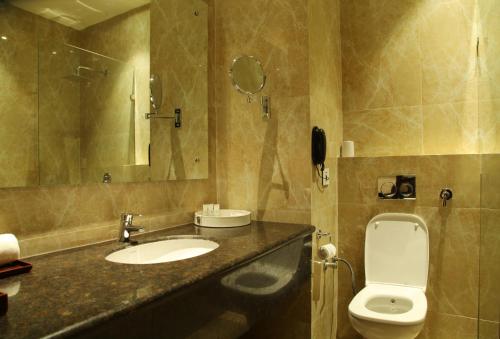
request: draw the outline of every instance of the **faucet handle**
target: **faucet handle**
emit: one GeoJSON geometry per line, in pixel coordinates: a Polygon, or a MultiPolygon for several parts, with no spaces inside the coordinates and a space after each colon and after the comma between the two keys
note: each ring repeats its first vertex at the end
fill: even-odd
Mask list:
{"type": "Polygon", "coordinates": [[[451,189],[449,188],[443,188],[440,193],[440,197],[442,201],[442,206],[445,207],[447,206],[447,201],[453,198],[453,193],[451,189]]]}

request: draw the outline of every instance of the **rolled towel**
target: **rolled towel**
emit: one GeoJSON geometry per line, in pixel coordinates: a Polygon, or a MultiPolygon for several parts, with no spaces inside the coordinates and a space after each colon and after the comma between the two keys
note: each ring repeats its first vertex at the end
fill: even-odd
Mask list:
{"type": "Polygon", "coordinates": [[[20,250],[17,238],[12,234],[0,234],[0,266],[17,260],[20,258],[20,250]]]}

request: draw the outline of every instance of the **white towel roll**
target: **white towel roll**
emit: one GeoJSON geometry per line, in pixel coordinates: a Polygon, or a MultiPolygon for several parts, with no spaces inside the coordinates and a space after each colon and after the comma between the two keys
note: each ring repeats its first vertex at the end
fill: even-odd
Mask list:
{"type": "Polygon", "coordinates": [[[20,258],[20,250],[17,238],[12,234],[0,234],[0,266],[17,260],[20,258]]]}

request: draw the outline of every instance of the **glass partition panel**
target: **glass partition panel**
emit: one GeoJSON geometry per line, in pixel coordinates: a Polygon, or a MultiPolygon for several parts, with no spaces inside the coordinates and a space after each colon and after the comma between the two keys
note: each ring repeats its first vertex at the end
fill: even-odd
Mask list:
{"type": "Polygon", "coordinates": [[[7,8],[0,12],[0,148],[0,187],[6,187],[33,186],[38,184],[37,143],[37,117],[36,113],[37,103],[37,58],[36,49],[37,43],[36,38],[31,32],[34,21],[30,16],[25,15],[23,11],[13,8],[7,8]]]}
{"type": "Polygon", "coordinates": [[[135,120],[134,87],[134,68],[130,65],[118,60],[63,43],[55,44],[40,44],[39,61],[39,149],[40,185],[89,183],[93,182],[102,182],[105,174],[109,174],[114,182],[140,181],[149,180],[148,171],[142,172],[132,168],[135,164],[135,120]],[[137,177],[138,173],[145,174],[145,178],[137,177]]]}

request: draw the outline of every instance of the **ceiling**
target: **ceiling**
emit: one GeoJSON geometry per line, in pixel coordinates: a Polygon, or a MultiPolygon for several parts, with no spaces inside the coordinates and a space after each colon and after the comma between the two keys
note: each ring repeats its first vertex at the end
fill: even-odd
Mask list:
{"type": "Polygon", "coordinates": [[[17,7],[61,24],[78,30],[82,30],[88,27],[107,20],[113,17],[150,3],[150,0],[9,0],[11,4],[17,7]]]}

